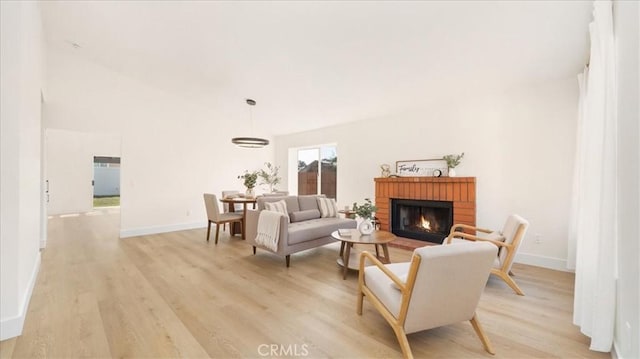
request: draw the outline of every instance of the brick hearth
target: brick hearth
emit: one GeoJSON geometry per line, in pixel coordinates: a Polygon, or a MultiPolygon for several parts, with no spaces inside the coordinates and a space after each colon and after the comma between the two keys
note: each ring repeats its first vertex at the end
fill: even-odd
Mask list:
{"type": "Polygon", "coordinates": [[[403,249],[411,251],[421,247],[427,246],[438,245],[430,242],[413,239],[401,237],[397,237],[395,240],[389,243],[389,246],[403,249]]]}
{"type": "MultiPolygon", "coordinates": [[[[453,224],[466,224],[476,226],[476,177],[398,177],[396,178],[375,178],[376,197],[375,204],[378,209],[375,216],[380,220],[381,230],[390,231],[390,215],[391,199],[401,199],[447,201],[453,202],[453,224]]],[[[420,247],[421,242],[428,246],[428,242],[399,238],[397,246],[408,249],[420,247]]]]}

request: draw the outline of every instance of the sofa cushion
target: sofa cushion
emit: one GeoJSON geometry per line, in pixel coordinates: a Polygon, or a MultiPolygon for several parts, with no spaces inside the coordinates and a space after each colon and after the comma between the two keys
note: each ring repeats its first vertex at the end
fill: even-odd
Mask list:
{"type": "Polygon", "coordinates": [[[280,197],[274,196],[269,196],[267,197],[259,197],[257,200],[257,206],[258,210],[265,210],[265,203],[276,202],[280,200],[284,200],[286,202],[288,213],[300,211],[300,208],[298,204],[298,196],[284,196],[280,197]]]}
{"type": "Polygon", "coordinates": [[[288,212],[286,203],[283,199],[279,201],[273,202],[267,202],[263,205],[265,205],[265,210],[277,212],[281,213],[285,216],[287,217],[287,221],[290,221],[289,213],[288,212]]]}
{"type": "Polygon", "coordinates": [[[324,195],[300,195],[302,196],[298,196],[299,208],[300,211],[310,210],[315,209],[319,209],[318,206],[316,198],[323,198],[326,196],[324,195]]]}
{"type": "Polygon", "coordinates": [[[282,213],[288,215],[288,212],[286,203],[283,199],[275,202],[266,202],[265,205],[265,210],[268,210],[282,213]]]}
{"type": "Polygon", "coordinates": [[[259,210],[264,210],[265,208],[265,203],[269,203],[274,202],[281,200],[285,199],[284,198],[283,196],[266,196],[268,197],[262,196],[258,196],[256,200],[257,208],[259,210]]]}
{"type": "Polygon", "coordinates": [[[316,239],[330,236],[332,232],[342,228],[356,228],[356,221],[351,219],[339,218],[318,218],[289,224],[288,239],[288,244],[291,245],[316,239]]]}
{"type": "Polygon", "coordinates": [[[320,209],[321,217],[324,218],[338,217],[338,212],[337,205],[335,199],[331,198],[317,198],[318,208],[320,209]]]}
{"type": "Polygon", "coordinates": [[[297,222],[320,218],[320,211],[317,209],[313,209],[311,210],[307,210],[295,212],[290,213],[290,218],[291,222],[297,222]]]}

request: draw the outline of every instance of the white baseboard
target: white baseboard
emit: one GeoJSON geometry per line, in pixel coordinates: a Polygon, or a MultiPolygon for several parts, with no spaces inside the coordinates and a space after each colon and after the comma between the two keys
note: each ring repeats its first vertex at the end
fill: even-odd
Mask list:
{"type": "Polygon", "coordinates": [[[186,230],[201,228],[207,227],[207,221],[197,221],[199,222],[194,222],[177,224],[160,226],[145,227],[130,229],[122,229],[120,232],[120,238],[125,238],[146,235],[186,230]]]}
{"type": "Polygon", "coordinates": [[[546,268],[556,270],[568,272],[574,272],[567,268],[567,260],[565,259],[550,257],[518,252],[514,261],[514,262],[524,264],[546,268]]]}
{"type": "Polygon", "coordinates": [[[19,314],[14,317],[0,319],[0,341],[16,337],[22,334],[23,327],[30,301],[40,268],[41,260],[41,255],[38,253],[29,281],[27,289],[23,296],[20,307],[19,314]]]}

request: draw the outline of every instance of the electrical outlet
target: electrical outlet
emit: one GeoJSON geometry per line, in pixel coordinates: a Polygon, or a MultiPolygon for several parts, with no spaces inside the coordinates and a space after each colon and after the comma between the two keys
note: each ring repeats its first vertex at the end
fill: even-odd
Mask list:
{"type": "Polygon", "coordinates": [[[187,210],[186,213],[187,216],[190,216],[191,214],[191,210],[187,210]]]}
{"type": "Polygon", "coordinates": [[[538,232],[538,234],[535,234],[535,243],[537,244],[541,244],[542,242],[541,236],[538,232]]]}

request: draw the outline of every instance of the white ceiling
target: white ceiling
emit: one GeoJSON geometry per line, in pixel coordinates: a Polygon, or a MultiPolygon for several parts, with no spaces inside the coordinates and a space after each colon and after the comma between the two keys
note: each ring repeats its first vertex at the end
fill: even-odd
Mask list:
{"type": "Polygon", "coordinates": [[[339,123],[376,117],[420,107],[439,99],[501,89],[524,83],[537,83],[574,76],[583,68],[588,55],[588,29],[592,8],[592,1],[538,1],[374,2],[364,1],[342,2],[285,1],[279,2],[77,1],[41,2],[48,45],[53,51],[65,51],[110,68],[118,72],[215,110],[247,112],[244,98],[254,98],[258,103],[254,111],[255,122],[266,123],[274,135],[301,131],[339,123]],[[74,49],[69,42],[79,43],[81,49],[74,49]]]}

